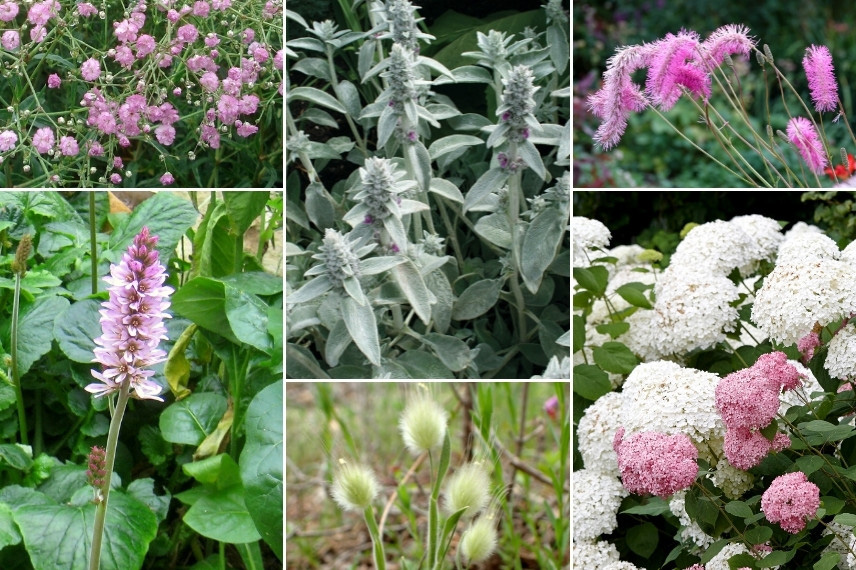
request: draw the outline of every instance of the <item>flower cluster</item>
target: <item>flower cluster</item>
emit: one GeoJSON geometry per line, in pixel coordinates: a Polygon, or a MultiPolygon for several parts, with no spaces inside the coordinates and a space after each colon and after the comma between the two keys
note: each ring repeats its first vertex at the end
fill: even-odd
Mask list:
{"type": "Polygon", "coordinates": [[[806,519],[814,517],[820,505],[820,491],[816,484],[810,482],[802,471],[798,471],[776,477],[764,493],[761,500],[761,509],[764,513],[767,520],[773,523],[778,523],[786,531],[792,534],[800,532],[806,526],[806,519]]]}
{"type": "Polygon", "coordinates": [[[387,30],[376,36],[380,39],[391,38],[393,42],[407,48],[415,53],[419,53],[419,41],[435,39],[432,35],[426,34],[418,28],[418,23],[424,19],[415,17],[415,10],[419,8],[407,0],[392,0],[386,4],[382,14],[387,30]]]}
{"type": "Polygon", "coordinates": [[[682,434],[672,436],[655,432],[644,432],[631,436],[624,441],[624,428],[615,433],[614,448],[618,457],[618,464],[624,486],[628,491],[638,494],[649,493],[664,498],[691,486],[695,480],[698,470],[697,460],[698,451],[688,436],[682,434]]]}
{"type": "Polygon", "coordinates": [[[106,452],[104,448],[97,446],[93,446],[89,454],[88,461],[88,468],[86,472],[86,476],[88,484],[98,489],[103,487],[106,474],[105,468],[106,452]]]}
{"type": "Polygon", "coordinates": [[[598,538],[601,534],[609,534],[618,526],[617,515],[622,499],[628,495],[619,478],[590,469],[583,469],[572,472],[573,496],[573,540],[578,541],[584,541],[598,538]]]}
{"type": "Polygon", "coordinates": [[[502,79],[503,86],[502,101],[496,112],[501,120],[497,128],[491,135],[488,141],[488,146],[495,146],[501,143],[504,137],[512,142],[519,142],[529,138],[531,129],[538,129],[540,126],[533,114],[536,105],[533,95],[540,88],[533,85],[534,77],[532,69],[524,65],[519,65],[512,68],[506,77],[502,79]]]}
{"type": "Polygon", "coordinates": [[[155,373],[149,367],[166,359],[166,352],[157,348],[160,341],[167,338],[163,319],[171,316],[165,313],[170,304],[168,298],[174,289],[163,285],[166,278],[165,267],[159,263],[156,247],[158,236],[150,236],[148,229],[144,227],[136,237],[118,265],[111,265],[111,274],[104,279],[109,285],[109,300],[102,304],[101,317],[102,336],[96,339],[95,359],[102,367],[101,372],[93,370],[92,375],[100,382],[87,385],[85,389],[99,397],[119,391],[123,383],[130,383],[136,398],[162,400],[159,394],[162,387],[149,378],[155,373]]]}
{"type": "Polygon", "coordinates": [[[399,208],[402,198],[398,195],[412,189],[417,185],[411,180],[406,180],[406,173],[398,169],[396,165],[388,159],[370,156],[359,170],[361,184],[355,188],[356,192],[352,199],[359,202],[353,209],[346,214],[345,219],[351,219],[370,224],[378,222],[391,215],[401,219],[402,214],[399,208]]]}
{"type": "Polygon", "coordinates": [[[370,507],[378,492],[378,484],[373,472],[365,466],[357,464],[352,465],[340,458],[340,465],[334,477],[331,494],[334,500],[343,510],[360,512],[370,507]]]}
{"type": "Polygon", "coordinates": [[[327,228],[323,242],[319,249],[319,253],[312,255],[313,259],[319,259],[322,263],[308,270],[305,275],[325,275],[336,287],[343,287],[345,279],[360,276],[360,259],[374,248],[374,244],[360,247],[332,228],[327,228]]]}
{"type": "Polygon", "coordinates": [[[591,264],[589,251],[592,249],[600,249],[604,248],[608,245],[611,238],[611,234],[608,228],[601,222],[589,218],[574,216],[570,225],[573,237],[572,241],[573,245],[573,267],[587,267],[591,264]]]}

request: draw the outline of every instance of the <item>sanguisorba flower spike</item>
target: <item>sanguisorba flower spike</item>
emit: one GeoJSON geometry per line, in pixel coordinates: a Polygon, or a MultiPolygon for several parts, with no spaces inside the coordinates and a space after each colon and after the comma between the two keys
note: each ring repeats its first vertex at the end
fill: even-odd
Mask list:
{"type": "Polygon", "coordinates": [[[804,161],[812,172],[816,174],[822,173],[824,167],[828,164],[826,155],[824,151],[823,145],[813,124],[807,119],[803,117],[793,117],[788,123],[786,132],[788,140],[796,147],[804,161]]]}
{"type": "Polygon", "coordinates": [[[835,77],[832,59],[829,49],[825,46],[812,45],[807,50],[802,62],[807,78],[812,100],[818,112],[827,112],[836,110],[838,100],[838,85],[835,77]]]}
{"type": "Polygon", "coordinates": [[[130,382],[134,398],[164,401],[159,395],[161,387],[149,378],[155,373],[150,367],[166,359],[166,352],[157,348],[160,341],[167,338],[163,319],[171,316],[164,312],[170,305],[168,298],[173,291],[171,287],[163,285],[166,277],[165,268],[159,262],[156,246],[158,238],[149,234],[148,228],[144,228],[136,237],[118,265],[111,265],[111,274],[103,279],[109,284],[109,300],[102,304],[101,316],[102,335],[94,342],[99,346],[94,349],[95,359],[102,367],[101,371],[92,370],[92,375],[100,382],[89,384],[85,389],[97,397],[118,392],[124,382],[130,382]]]}

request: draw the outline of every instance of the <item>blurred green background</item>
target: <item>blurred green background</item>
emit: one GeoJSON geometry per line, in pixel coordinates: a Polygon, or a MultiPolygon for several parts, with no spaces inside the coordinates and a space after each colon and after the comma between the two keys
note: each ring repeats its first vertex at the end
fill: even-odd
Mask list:
{"type": "MultiPolygon", "coordinates": [[[[585,98],[600,87],[607,60],[617,47],[655,41],[668,33],[677,34],[681,29],[694,30],[704,39],[714,30],[725,24],[744,24],[760,47],[769,44],[777,64],[808,103],[807,84],[801,63],[806,48],[812,44],[828,46],[831,52],[840,86],[839,94],[852,122],[856,115],[852,111],[850,78],[854,78],[856,59],[855,9],[852,4],[839,1],[807,2],[803,0],[758,0],[750,2],[692,0],[681,2],[667,2],[663,0],[574,1],[572,49],[574,97],[574,187],[745,187],[743,183],[706,157],[681,138],[651,110],[631,116],[625,135],[616,147],[606,152],[593,148],[592,135],[601,121],[586,110],[585,98]]],[[[766,129],[765,91],[763,74],[757,61],[753,58],[737,63],[747,111],[761,133],[766,129]]],[[[705,125],[700,123],[696,107],[683,98],[666,115],[683,133],[713,155],[722,158],[724,154],[705,125]]],[[[833,115],[829,112],[824,118],[835,164],[839,162],[837,148],[847,146],[847,152],[856,153],[843,121],[832,124],[833,115]]],[[[773,130],[785,129],[788,117],[776,85],[771,91],[770,110],[773,130]]],[[[715,85],[711,101],[719,110],[730,109],[715,85]]],[[[785,102],[794,113],[798,102],[792,93],[785,102]]],[[[636,82],[644,86],[644,69],[633,75],[636,82]]],[[[798,164],[797,154],[788,150],[791,164],[798,164]]],[[[832,181],[823,175],[820,183],[831,187],[832,181]]]]}

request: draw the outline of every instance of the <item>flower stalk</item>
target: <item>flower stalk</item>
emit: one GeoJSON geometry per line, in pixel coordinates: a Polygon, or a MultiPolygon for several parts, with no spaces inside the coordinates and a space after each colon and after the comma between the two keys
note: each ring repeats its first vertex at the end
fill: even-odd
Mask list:
{"type": "Polygon", "coordinates": [[[15,287],[13,301],[13,308],[11,328],[11,349],[12,379],[16,394],[16,401],[19,424],[19,429],[21,433],[21,443],[28,446],[28,430],[22,392],[21,380],[18,368],[18,341],[21,282],[27,271],[27,259],[32,249],[32,239],[29,234],[25,234],[20,241],[12,264],[12,268],[15,275],[15,287]]]}

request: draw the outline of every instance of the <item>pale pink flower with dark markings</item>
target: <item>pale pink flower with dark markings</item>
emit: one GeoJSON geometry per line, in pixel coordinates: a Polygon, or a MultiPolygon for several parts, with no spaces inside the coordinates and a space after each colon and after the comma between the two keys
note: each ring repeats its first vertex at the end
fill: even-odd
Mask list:
{"type": "Polygon", "coordinates": [[[812,45],[808,48],[802,62],[807,78],[812,100],[818,112],[831,111],[836,110],[838,99],[838,85],[835,77],[832,59],[829,49],[825,46],[812,45]]]}
{"type": "Polygon", "coordinates": [[[803,117],[794,117],[788,122],[786,134],[789,140],[797,149],[810,170],[816,174],[822,173],[824,168],[828,163],[823,145],[813,124],[807,119],[803,117]]]}

